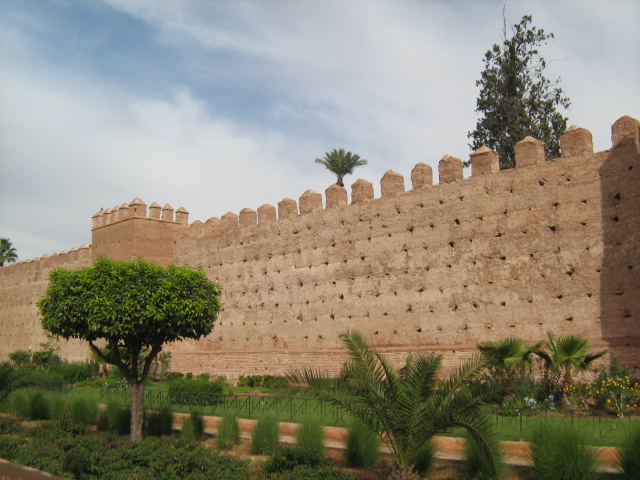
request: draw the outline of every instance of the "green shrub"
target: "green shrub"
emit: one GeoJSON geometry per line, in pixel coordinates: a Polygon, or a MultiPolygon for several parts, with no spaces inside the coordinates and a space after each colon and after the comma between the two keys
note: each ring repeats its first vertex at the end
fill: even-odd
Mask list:
{"type": "Polygon", "coordinates": [[[97,405],[82,397],[79,397],[72,400],[71,405],[72,419],[74,423],[81,425],[93,425],[96,421],[98,410],[97,405]]]}
{"type": "Polygon", "coordinates": [[[324,434],[324,429],[319,419],[314,416],[307,416],[300,425],[296,433],[296,446],[302,451],[310,455],[314,455],[319,457],[323,457],[325,453],[324,434]]]}
{"type": "Polygon", "coordinates": [[[310,467],[297,468],[293,470],[287,471],[278,476],[278,480],[358,480],[354,475],[344,473],[337,469],[328,466],[310,467]]]}
{"type": "Polygon", "coordinates": [[[586,437],[583,431],[567,423],[541,425],[534,430],[531,439],[531,445],[535,476],[536,480],[590,480],[596,478],[595,465],[595,454],[593,450],[585,446],[586,437]]]}
{"type": "Polygon", "coordinates": [[[98,363],[80,362],[72,362],[68,363],[64,362],[51,365],[50,373],[59,375],[63,382],[69,384],[75,384],[94,378],[98,375],[99,367],[98,363]]]}
{"type": "Polygon", "coordinates": [[[169,382],[180,379],[183,379],[185,375],[181,372],[174,371],[170,371],[166,373],[165,378],[167,382],[169,382]]]}
{"type": "Polygon", "coordinates": [[[433,467],[435,458],[436,449],[430,441],[426,442],[418,453],[416,457],[416,461],[413,467],[414,472],[418,474],[421,477],[426,477],[429,473],[433,467]]]}
{"type": "Polygon", "coordinates": [[[353,421],[348,427],[346,436],[344,441],[345,445],[345,458],[348,466],[354,468],[370,468],[376,465],[379,458],[380,440],[376,433],[360,421],[353,421]]]}
{"type": "Polygon", "coordinates": [[[110,424],[109,418],[106,412],[100,412],[98,415],[97,419],[96,426],[98,432],[106,432],[110,431],[111,427],[111,422],[110,424]]]}
{"type": "Polygon", "coordinates": [[[248,376],[240,376],[238,380],[238,386],[241,387],[264,388],[272,388],[270,389],[284,388],[288,387],[288,380],[284,377],[269,375],[250,375],[248,376]]]}
{"type": "Polygon", "coordinates": [[[80,480],[87,478],[87,474],[91,469],[91,463],[85,454],[74,451],[70,451],[65,456],[63,464],[63,468],[64,470],[73,474],[73,478],[80,480]]]}
{"type": "Polygon", "coordinates": [[[28,395],[27,404],[28,417],[33,420],[47,420],[51,418],[51,404],[49,400],[41,390],[34,390],[28,395]]]}
{"type": "Polygon", "coordinates": [[[16,350],[8,354],[9,359],[18,367],[29,368],[31,364],[31,359],[32,355],[30,352],[23,350],[16,350]]]}
{"type": "Polygon", "coordinates": [[[272,412],[268,412],[256,421],[256,425],[251,436],[251,452],[254,454],[268,454],[278,445],[279,439],[279,423],[276,417],[272,412]]]}
{"type": "Polygon", "coordinates": [[[19,418],[25,418],[29,417],[29,412],[27,400],[27,392],[23,391],[14,392],[10,399],[10,412],[15,416],[19,418]]]}
{"type": "Polygon", "coordinates": [[[191,412],[190,416],[184,419],[182,424],[181,435],[186,438],[192,440],[199,441],[204,438],[204,422],[202,417],[199,413],[194,411],[195,412],[191,412]]]}
{"type": "Polygon", "coordinates": [[[626,480],[640,480],[640,425],[636,424],[635,423],[625,435],[623,442],[618,449],[618,453],[620,466],[623,472],[623,478],[626,480]]]}
{"type": "Polygon", "coordinates": [[[208,373],[203,373],[198,375],[197,374],[196,380],[201,381],[210,381],[210,374],[208,373]]]}
{"type": "Polygon", "coordinates": [[[501,480],[504,476],[504,463],[499,438],[494,434],[490,432],[483,435],[493,455],[493,465],[480,448],[478,444],[468,433],[465,437],[464,460],[462,467],[462,478],[466,480],[501,480]]]}
{"type": "Polygon", "coordinates": [[[170,408],[164,405],[159,411],[152,411],[145,415],[145,421],[144,430],[148,436],[168,436],[172,434],[173,426],[173,414],[170,408]]]}
{"type": "Polygon", "coordinates": [[[169,396],[171,403],[178,405],[197,406],[201,407],[220,404],[223,400],[222,395],[225,391],[225,387],[224,382],[218,380],[212,381],[187,379],[186,377],[183,379],[178,379],[174,380],[169,383],[169,396]]]}
{"type": "Polygon", "coordinates": [[[324,457],[311,452],[305,451],[296,446],[287,447],[281,446],[277,446],[270,451],[270,458],[264,463],[263,470],[268,474],[279,473],[295,469],[299,467],[318,467],[324,464],[324,457]]]}
{"type": "Polygon", "coordinates": [[[107,404],[107,414],[111,424],[118,434],[123,435],[129,435],[131,431],[131,408],[119,406],[118,404],[107,404]]]}
{"type": "Polygon", "coordinates": [[[218,426],[218,434],[216,440],[218,448],[223,450],[227,450],[240,443],[240,433],[237,416],[229,412],[223,417],[218,426]]]}
{"type": "Polygon", "coordinates": [[[21,422],[17,419],[12,417],[0,417],[0,435],[12,434],[21,432],[22,430],[21,422]]]}

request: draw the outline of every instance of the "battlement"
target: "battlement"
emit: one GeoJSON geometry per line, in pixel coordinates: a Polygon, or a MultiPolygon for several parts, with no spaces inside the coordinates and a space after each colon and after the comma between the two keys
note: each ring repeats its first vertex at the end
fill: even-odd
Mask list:
{"type": "Polygon", "coordinates": [[[183,224],[188,224],[188,212],[184,207],[180,207],[175,213],[175,220],[174,217],[174,209],[168,204],[161,208],[158,203],[154,202],[149,206],[147,215],[147,204],[139,198],[136,198],[128,204],[124,203],[120,206],[116,206],[106,210],[97,212],[92,218],[93,225],[92,230],[131,219],[132,218],[146,218],[153,220],[183,224]]]}
{"type": "MultiPolygon", "coordinates": [[[[312,190],[305,191],[297,201],[291,198],[285,198],[277,203],[277,208],[270,204],[264,204],[256,210],[249,208],[242,209],[239,214],[229,212],[220,217],[209,218],[206,222],[196,221],[191,224],[186,234],[216,236],[254,227],[270,225],[283,220],[287,220],[321,211],[345,207],[349,206],[347,189],[334,184],[325,190],[324,202],[321,194],[312,190]]],[[[471,168],[471,177],[464,179],[462,160],[446,154],[440,161],[438,167],[439,185],[434,185],[432,168],[424,163],[419,163],[412,169],[410,177],[413,192],[489,175],[511,175],[512,171],[500,171],[498,153],[484,146],[470,154],[471,168]]],[[[574,125],[560,137],[561,157],[557,159],[546,160],[544,143],[529,136],[515,145],[515,157],[516,171],[566,159],[570,160],[594,154],[592,136],[590,131],[574,125]]],[[[625,115],[612,125],[612,149],[629,142],[638,144],[638,121],[625,115]]],[[[403,175],[389,169],[380,180],[381,198],[387,198],[407,193],[403,175]]],[[[359,179],[351,185],[351,206],[375,200],[373,184],[365,179],[359,179]]]]}
{"type": "Polygon", "coordinates": [[[64,266],[70,263],[86,260],[90,261],[91,257],[91,246],[86,244],[79,247],[74,247],[68,250],[65,250],[59,253],[46,254],[36,258],[23,260],[12,264],[8,264],[2,267],[1,271],[5,271],[7,274],[11,271],[15,271],[20,269],[31,268],[39,269],[43,268],[47,269],[57,266],[64,266]]]}

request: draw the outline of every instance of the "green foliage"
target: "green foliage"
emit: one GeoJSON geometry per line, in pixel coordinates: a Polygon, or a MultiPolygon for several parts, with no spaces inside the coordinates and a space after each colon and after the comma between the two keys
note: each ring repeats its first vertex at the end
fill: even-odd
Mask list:
{"type": "Polygon", "coordinates": [[[512,36],[507,38],[506,20],[503,34],[502,45],[494,44],[492,48],[486,52],[484,59],[485,68],[476,84],[480,89],[476,111],[480,116],[475,129],[467,135],[472,140],[471,147],[474,151],[484,145],[498,152],[502,169],[515,167],[514,148],[515,144],[530,135],[546,144],[547,156],[556,157],[560,155],[559,136],[567,129],[567,118],[557,111],[561,108],[566,110],[570,105],[570,101],[557,86],[559,81],[551,82],[543,75],[548,64],[537,49],[554,38],[553,34],[547,34],[542,30],[530,25],[532,16],[523,16],[519,24],[512,26],[512,36]]]}
{"type": "Polygon", "coordinates": [[[46,420],[51,418],[51,404],[49,400],[41,390],[34,390],[27,396],[27,406],[28,418],[35,420],[46,420]]]}
{"type": "Polygon", "coordinates": [[[239,376],[237,387],[269,388],[271,389],[288,388],[288,382],[286,377],[267,375],[248,375],[248,376],[239,376]]]}
{"type": "Polygon", "coordinates": [[[414,464],[412,469],[419,477],[423,477],[427,476],[434,466],[436,449],[430,441],[425,443],[416,455],[414,464]]]}
{"type": "Polygon", "coordinates": [[[92,425],[96,423],[98,408],[96,404],[90,402],[87,398],[79,397],[71,400],[71,409],[73,422],[80,425],[92,425]]]}
{"type": "Polygon", "coordinates": [[[337,469],[327,466],[312,467],[306,466],[287,471],[276,477],[279,480],[358,480],[354,475],[344,473],[337,469]]]}
{"type": "Polygon", "coordinates": [[[240,443],[240,432],[238,420],[236,415],[232,413],[228,413],[223,417],[218,426],[218,432],[216,440],[218,448],[223,450],[227,450],[240,443]]]}
{"type": "Polygon", "coordinates": [[[358,155],[347,152],[342,148],[338,150],[336,148],[330,152],[325,153],[324,159],[316,158],[315,162],[323,165],[330,171],[336,175],[337,179],[336,184],[343,187],[343,177],[348,174],[352,174],[355,167],[365,165],[367,164],[367,160],[361,159],[358,155]]]}
{"type": "Polygon", "coordinates": [[[297,446],[288,447],[280,446],[275,446],[270,453],[270,457],[264,465],[263,470],[267,473],[279,473],[295,469],[303,466],[316,468],[325,464],[324,457],[314,452],[302,449],[297,446]]]}
{"type": "Polygon", "coordinates": [[[342,335],[342,340],[349,352],[350,360],[343,366],[341,375],[337,378],[313,369],[304,369],[291,372],[288,376],[290,384],[297,388],[299,394],[337,405],[353,417],[358,419],[378,434],[390,450],[396,463],[403,472],[410,472],[421,459],[422,452],[433,436],[450,428],[460,427],[471,432],[490,458],[491,453],[480,433],[487,420],[483,414],[483,406],[495,402],[503,396],[504,386],[490,382],[476,382],[486,366],[480,357],[475,357],[463,365],[458,372],[446,381],[436,384],[438,371],[441,365],[441,356],[408,355],[404,368],[396,371],[385,356],[369,345],[359,333],[349,332],[342,335]]]}
{"type": "Polygon", "coordinates": [[[11,417],[0,417],[0,435],[5,435],[9,434],[18,433],[22,430],[21,422],[15,418],[11,417]]]}
{"type": "Polygon", "coordinates": [[[228,456],[221,456],[209,451],[199,444],[173,437],[151,437],[138,442],[130,442],[123,438],[110,434],[72,435],[52,424],[43,424],[11,438],[0,437],[0,457],[66,478],[87,478],[105,480],[128,480],[132,478],[143,480],[161,479],[168,480],[249,480],[251,476],[246,463],[228,456]]]}
{"type": "Polygon", "coordinates": [[[184,418],[182,425],[181,434],[184,437],[190,440],[201,441],[204,437],[204,421],[201,415],[198,412],[192,411],[189,417],[184,418]]]}
{"type": "Polygon", "coordinates": [[[276,416],[272,412],[268,412],[257,420],[256,425],[251,435],[251,452],[254,454],[268,454],[278,445],[279,439],[279,423],[276,416]]]}
{"type": "Polygon", "coordinates": [[[622,443],[618,448],[619,463],[623,473],[622,479],[627,480],[640,480],[640,425],[636,424],[631,427],[625,435],[625,437],[622,443]]]}
{"type": "Polygon", "coordinates": [[[102,412],[98,414],[98,415],[96,423],[96,428],[98,432],[107,432],[111,430],[111,424],[109,420],[109,416],[104,412],[102,412]]]}
{"type": "Polygon", "coordinates": [[[485,453],[478,445],[476,441],[469,435],[465,436],[464,460],[463,467],[463,474],[462,478],[465,480],[499,480],[504,478],[504,460],[500,445],[499,439],[493,432],[489,431],[484,434],[490,449],[493,453],[494,462],[490,462],[485,453]]]}
{"type": "Polygon", "coordinates": [[[165,379],[167,382],[171,382],[175,380],[182,379],[185,377],[185,374],[181,372],[174,371],[170,371],[166,373],[165,379]]]}
{"type": "Polygon", "coordinates": [[[169,407],[164,406],[156,411],[152,411],[145,415],[145,431],[148,436],[167,436],[172,434],[173,428],[173,413],[169,407]]]}
{"type": "Polygon", "coordinates": [[[557,404],[562,405],[565,393],[571,384],[572,378],[575,373],[589,371],[593,362],[608,353],[608,349],[593,353],[589,351],[590,344],[585,337],[573,335],[562,335],[556,339],[552,332],[547,332],[548,338],[544,343],[545,349],[537,347],[532,347],[533,353],[537,355],[543,363],[541,384],[546,394],[553,395],[557,404]]]}
{"type": "Polygon", "coordinates": [[[166,352],[162,351],[153,360],[151,364],[149,374],[151,378],[155,381],[165,381],[170,368],[171,362],[171,352],[166,352]]]}
{"type": "Polygon", "coordinates": [[[16,350],[8,354],[10,361],[14,363],[18,367],[27,368],[31,365],[32,361],[31,360],[32,356],[31,352],[23,350],[16,350]]]}
{"type": "Polygon", "coordinates": [[[3,402],[11,393],[22,385],[22,376],[11,363],[4,361],[0,363],[0,402],[3,402]]]}
{"type": "Polygon", "coordinates": [[[99,366],[97,363],[81,362],[64,362],[51,365],[50,372],[55,375],[59,375],[63,382],[67,384],[75,384],[97,377],[99,370],[99,366]]]}
{"type": "Polygon", "coordinates": [[[17,251],[12,245],[8,238],[0,238],[0,267],[4,266],[5,263],[15,263],[18,258],[17,251]]]}
{"type": "Polygon", "coordinates": [[[107,404],[106,412],[110,423],[115,430],[120,435],[129,435],[131,432],[131,411],[130,407],[124,407],[114,403],[107,404]]]}
{"type": "Polygon", "coordinates": [[[226,387],[223,380],[217,379],[213,381],[186,378],[173,380],[169,384],[169,396],[171,403],[178,405],[195,406],[202,407],[212,405],[217,405],[223,401],[222,395],[225,393],[226,387]]]}
{"type": "Polygon", "coordinates": [[[355,420],[348,427],[345,439],[345,458],[349,467],[356,468],[373,468],[379,459],[380,440],[376,433],[361,421],[355,420]]]}
{"type": "Polygon", "coordinates": [[[596,478],[595,461],[595,454],[593,450],[585,446],[587,440],[584,432],[568,423],[550,424],[538,426],[534,431],[531,440],[531,448],[535,474],[535,478],[539,480],[591,480],[596,478]]]}
{"type": "Polygon", "coordinates": [[[296,433],[296,445],[298,449],[311,456],[323,457],[325,452],[324,435],[324,430],[323,426],[318,418],[312,415],[308,415],[303,420],[296,433]]]}
{"type": "Polygon", "coordinates": [[[101,258],[92,265],[81,270],[54,268],[49,275],[49,288],[38,304],[42,317],[42,326],[45,331],[65,339],[76,338],[86,340],[94,353],[104,361],[117,367],[126,379],[132,391],[132,440],[139,440],[142,435],[142,405],[145,385],[153,362],[161,351],[163,344],[187,338],[196,339],[211,332],[216,317],[221,307],[219,297],[222,287],[208,280],[204,271],[173,265],[163,268],[140,259],[132,262],[121,262],[101,258]],[[106,348],[100,349],[93,343],[99,339],[106,340],[106,348]]]}

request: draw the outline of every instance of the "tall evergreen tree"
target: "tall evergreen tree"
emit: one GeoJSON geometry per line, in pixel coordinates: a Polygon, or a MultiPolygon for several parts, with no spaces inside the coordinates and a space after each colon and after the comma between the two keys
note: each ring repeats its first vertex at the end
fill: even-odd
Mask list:
{"type": "Polygon", "coordinates": [[[472,141],[469,146],[474,150],[484,145],[498,152],[500,157],[500,169],[506,169],[515,167],[514,145],[527,136],[531,136],[545,143],[547,156],[553,158],[560,155],[559,136],[567,129],[567,119],[557,109],[567,109],[571,103],[558,86],[560,78],[553,83],[543,75],[548,65],[537,49],[555,37],[552,33],[546,34],[543,30],[530,25],[532,16],[523,16],[519,24],[512,26],[512,36],[507,39],[507,29],[505,20],[502,45],[496,44],[485,54],[484,62],[485,68],[476,84],[480,89],[476,111],[480,116],[475,129],[467,135],[472,141]]]}

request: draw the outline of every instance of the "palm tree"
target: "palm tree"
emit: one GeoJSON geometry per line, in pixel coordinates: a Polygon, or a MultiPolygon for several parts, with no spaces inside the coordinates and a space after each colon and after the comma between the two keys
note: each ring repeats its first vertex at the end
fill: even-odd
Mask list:
{"type": "Polygon", "coordinates": [[[489,341],[476,345],[477,348],[487,364],[491,374],[503,377],[507,379],[513,380],[518,374],[522,374],[531,367],[533,360],[532,356],[535,349],[539,349],[544,342],[540,342],[533,346],[531,346],[521,339],[513,337],[509,337],[498,341],[489,341]]]}
{"type": "Polygon", "coordinates": [[[437,384],[436,372],[440,369],[442,357],[438,355],[409,355],[403,368],[396,372],[385,356],[367,343],[358,332],[346,332],[340,336],[349,353],[349,359],[345,364],[339,377],[331,377],[327,373],[309,368],[295,370],[287,375],[290,384],[298,394],[307,395],[318,400],[334,404],[361,421],[377,434],[390,450],[398,470],[399,478],[414,478],[414,474],[424,474],[424,469],[420,465],[434,435],[455,427],[460,427],[468,431],[479,447],[491,466],[495,467],[495,454],[488,439],[491,435],[489,422],[483,414],[483,406],[500,399],[503,388],[495,382],[474,382],[486,366],[480,356],[476,356],[459,368],[458,372],[447,380],[437,384]]]}
{"type": "Polygon", "coordinates": [[[6,361],[0,362],[0,402],[1,402],[10,395],[13,391],[22,386],[22,374],[16,369],[14,365],[6,361]]]}
{"type": "Polygon", "coordinates": [[[544,346],[549,350],[548,352],[539,348],[533,348],[533,352],[543,360],[545,373],[557,372],[562,379],[561,388],[559,392],[561,396],[566,389],[571,383],[571,380],[575,372],[585,372],[589,370],[593,362],[608,353],[608,349],[595,353],[588,351],[590,346],[588,341],[585,337],[573,335],[561,335],[556,339],[552,332],[547,332],[548,336],[548,340],[544,342],[544,346]]]}
{"type": "Polygon", "coordinates": [[[337,176],[336,184],[343,187],[343,177],[348,174],[352,174],[355,167],[367,164],[367,160],[361,159],[358,155],[347,152],[342,148],[338,150],[335,149],[330,152],[325,153],[324,159],[316,158],[314,162],[322,164],[329,170],[337,176]]]}
{"type": "Polygon", "coordinates": [[[11,263],[16,261],[18,257],[16,250],[11,244],[8,238],[0,238],[0,267],[4,266],[4,263],[11,263]]]}

